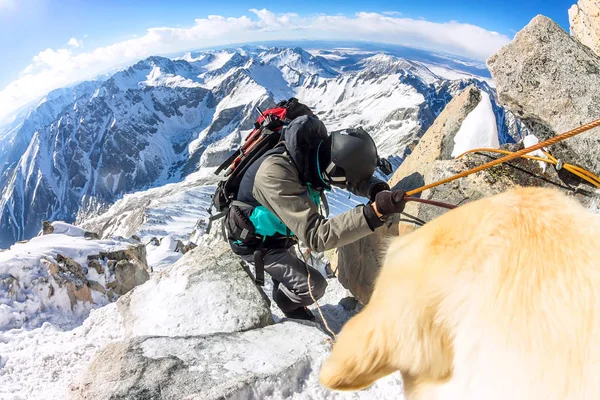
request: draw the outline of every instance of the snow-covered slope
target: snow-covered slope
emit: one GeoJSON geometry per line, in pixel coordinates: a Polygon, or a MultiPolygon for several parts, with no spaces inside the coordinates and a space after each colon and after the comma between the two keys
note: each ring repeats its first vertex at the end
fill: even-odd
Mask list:
{"type": "MultiPolygon", "coordinates": [[[[0,237],[0,248],[36,234],[43,219],[74,221],[77,216],[95,216],[126,194],[180,181],[200,168],[216,167],[239,144],[252,128],[257,116],[255,107],[266,108],[294,95],[314,109],[330,130],[361,125],[371,133],[384,156],[396,155],[401,158],[408,147],[416,142],[451,98],[469,83],[475,82],[493,95],[493,90],[482,80],[467,79],[447,80],[434,73],[422,62],[412,61],[373,51],[339,50],[317,53],[297,47],[245,47],[186,54],[177,59],[151,57],[113,75],[103,82],[94,81],[52,93],[22,121],[0,131],[0,222],[3,227],[0,237]]],[[[500,143],[517,134],[515,126],[506,123],[505,112],[491,99],[492,107],[497,116],[500,143]]]]}

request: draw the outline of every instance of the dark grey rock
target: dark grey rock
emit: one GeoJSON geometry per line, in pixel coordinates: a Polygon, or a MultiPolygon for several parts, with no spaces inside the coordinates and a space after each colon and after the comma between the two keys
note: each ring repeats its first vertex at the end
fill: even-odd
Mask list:
{"type": "Polygon", "coordinates": [[[49,221],[43,221],[42,224],[42,233],[43,235],[52,234],[54,231],[54,227],[53,227],[51,222],[49,221]]]}
{"type": "Polygon", "coordinates": [[[87,231],[85,232],[84,233],[84,238],[91,240],[99,240],[100,238],[100,237],[97,233],[88,231],[87,231]]]}

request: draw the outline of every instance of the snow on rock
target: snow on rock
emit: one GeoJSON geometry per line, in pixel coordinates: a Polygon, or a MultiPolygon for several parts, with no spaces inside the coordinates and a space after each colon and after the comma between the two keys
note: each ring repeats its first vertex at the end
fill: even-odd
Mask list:
{"type": "Polygon", "coordinates": [[[479,148],[499,148],[498,132],[495,114],[490,100],[490,96],[485,92],[481,90],[481,100],[474,110],[469,113],[462,123],[461,127],[454,137],[454,148],[451,155],[455,157],[467,151],[479,148]]]}
{"type": "Polygon", "coordinates": [[[232,254],[228,244],[222,242],[209,250],[200,248],[186,254],[183,258],[171,267],[163,271],[155,278],[120,299],[118,304],[125,321],[128,333],[133,336],[177,336],[202,335],[220,332],[235,332],[264,326],[272,322],[271,314],[268,304],[242,265],[241,259],[232,254]]]}
{"type": "MultiPolygon", "coordinates": [[[[527,148],[535,145],[539,143],[539,139],[535,136],[530,134],[523,138],[523,144],[525,148],[527,148]]],[[[543,153],[541,149],[539,149],[532,152],[526,154],[529,155],[547,159],[548,157],[543,153]]],[[[539,164],[541,169],[545,172],[548,165],[548,164],[542,161],[538,161],[538,165],[539,164]]]]}
{"type": "Polygon", "coordinates": [[[182,254],[180,251],[176,251],[177,249],[178,241],[171,236],[166,236],[160,239],[160,244],[157,246],[150,244],[146,245],[148,256],[147,255],[148,264],[154,270],[163,268],[172,265],[181,258],[182,254]]]}
{"type": "Polygon", "coordinates": [[[33,329],[40,326],[45,322],[50,322],[59,327],[70,328],[79,324],[92,309],[109,303],[118,290],[119,282],[131,280],[127,270],[133,265],[127,261],[126,250],[130,248],[130,243],[114,240],[88,240],[79,236],[70,236],[63,234],[51,234],[36,237],[26,243],[15,244],[9,250],[0,252],[0,332],[17,328],[33,329]],[[123,254],[122,260],[110,260],[100,254],[123,254]]]}
{"type": "Polygon", "coordinates": [[[88,363],[97,351],[112,342],[123,340],[125,331],[115,303],[93,310],[82,325],[72,330],[63,330],[49,323],[45,323],[40,327],[32,330],[16,329],[0,333],[0,399],[25,400],[67,399],[70,394],[69,385],[81,374],[85,372],[88,363]]]}
{"type": "Polygon", "coordinates": [[[74,399],[86,399],[133,398],[142,395],[146,398],[166,399],[175,398],[194,398],[206,400],[228,398],[251,399],[281,399],[285,398],[306,399],[336,398],[345,399],[373,398],[388,399],[402,398],[402,385],[397,376],[391,376],[381,380],[368,390],[354,393],[330,392],[320,386],[317,379],[319,366],[330,346],[327,342],[327,336],[314,327],[290,321],[267,327],[238,333],[173,338],[155,337],[135,339],[109,345],[95,356],[84,379],[74,387],[74,399]]]}
{"type": "MultiPolygon", "coordinates": [[[[182,398],[217,399],[226,398],[295,399],[326,398],[351,399],[371,398],[402,399],[402,381],[398,373],[384,378],[367,390],[353,393],[329,392],[318,383],[319,368],[330,349],[328,337],[315,323],[292,321],[282,318],[280,311],[271,302],[272,310],[278,316],[274,325],[265,295],[260,293],[240,263],[240,259],[231,253],[228,244],[216,241],[211,247],[199,248],[187,254],[178,262],[119,300],[117,304],[126,329],[126,340],[108,345],[94,356],[86,371],[71,386],[72,399],[135,398],[141,396],[160,399],[182,398]]],[[[337,332],[356,310],[347,310],[338,302],[348,294],[335,279],[329,279],[329,290],[321,300],[322,310],[330,326],[337,332]]],[[[271,291],[270,280],[264,288],[268,297],[271,291]]]]}
{"type": "Polygon", "coordinates": [[[87,231],[77,226],[60,221],[56,221],[51,224],[53,228],[53,234],[63,234],[68,236],[77,237],[84,237],[87,231]]]}

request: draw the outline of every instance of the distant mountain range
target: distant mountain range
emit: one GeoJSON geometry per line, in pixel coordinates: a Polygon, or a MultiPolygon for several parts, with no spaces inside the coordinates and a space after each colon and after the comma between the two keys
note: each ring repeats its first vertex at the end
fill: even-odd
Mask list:
{"type": "Polygon", "coordinates": [[[361,125],[374,137],[383,156],[393,156],[396,165],[417,141],[451,99],[467,85],[474,83],[490,94],[501,143],[519,135],[515,118],[496,104],[494,90],[489,84],[487,71],[478,64],[437,54],[394,46],[388,50],[366,47],[317,48],[249,46],[189,53],[172,58],[150,57],[114,74],[107,79],[84,82],[73,87],[53,91],[8,126],[0,128],[0,222],[3,228],[0,234],[0,248],[38,234],[42,220],[74,221],[77,215],[96,215],[125,194],[180,181],[198,169],[215,167],[239,145],[256,120],[256,107],[263,109],[273,106],[277,101],[294,96],[310,106],[331,130],[361,125]],[[400,51],[414,55],[413,59],[397,57],[400,51]]]}

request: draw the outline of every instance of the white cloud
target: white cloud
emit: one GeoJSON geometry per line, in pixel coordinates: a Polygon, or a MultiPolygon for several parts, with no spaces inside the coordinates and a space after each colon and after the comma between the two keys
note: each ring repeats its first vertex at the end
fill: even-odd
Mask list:
{"type": "Polygon", "coordinates": [[[0,0],[0,10],[5,9],[12,9],[15,7],[16,3],[16,1],[14,0],[0,0]]]}
{"type": "Polygon", "coordinates": [[[77,39],[73,37],[67,43],[67,45],[72,47],[77,48],[82,46],[82,42],[77,40],[77,39]]]}
{"type": "Polygon", "coordinates": [[[165,54],[225,44],[281,39],[365,40],[388,43],[410,45],[456,54],[483,60],[510,41],[508,37],[474,25],[456,22],[438,23],[389,15],[362,12],[350,17],[339,15],[322,15],[302,16],[293,13],[275,14],[265,9],[251,9],[252,16],[228,17],[212,15],[195,21],[194,25],[188,28],[157,27],[148,29],[145,35],[84,52],[78,47],[81,43],[73,37],[69,42],[69,48],[47,49],[34,56],[30,65],[22,72],[21,77],[0,91],[0,121],[18,108],[42,96],[51,90],[86,79],[112,68],[152,55],[165,54]]]}

